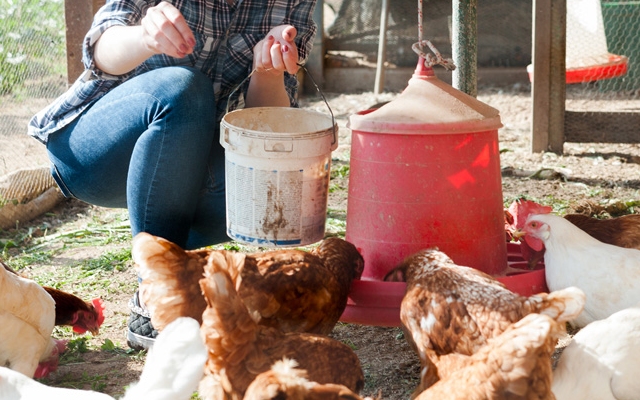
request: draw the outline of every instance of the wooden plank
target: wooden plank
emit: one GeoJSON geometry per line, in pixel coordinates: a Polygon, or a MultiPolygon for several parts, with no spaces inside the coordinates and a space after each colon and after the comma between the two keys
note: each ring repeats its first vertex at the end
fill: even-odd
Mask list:
{"type": "Polygon", "coordinates": [[[634,112],[622,112],[566,111],[564,121],[565,126],[564,141],[568,142],[583,143],[640,143],[640,134],[636,131],[629,130],[629,127],[636,126],[640,126],[640,113],[634,112]]]}
{"type": "Polygon", "coordinates": [[[552,0],[551,7],[551,20],[550,77],[549,81],[550,85],[549,114],[549,151],[559,154],[563,154],[564,134],[564,124],[566,93],[566,0],[552,0]]]}
{"type": "Polygon", "coordinates": [[[533,0],[532,47],[532,65],[534,78],[532,84],[532,108],[531,151],[535,153],[547,150],[549,145],[549,110],[548,106],[550,97],[550,79],[551,7],[551,0],[533,0]]]}
{"type": "Polygon", "coordinates": [[[81,0],[66,0],[64,5],[65,11],[66,43],[67,61],[67,79],[69,86],[80,76],[84,69],[82,62],[82,44],[84,37],[91,25],[94,13],[93,7],[94,3],[81,0]]]}
{"type": "Polygon", "coordinates": [[[95,14],[98,10],[98,9],[104,5],[106,1],[104,0],[93,0],[93,14],[95,14]]]}

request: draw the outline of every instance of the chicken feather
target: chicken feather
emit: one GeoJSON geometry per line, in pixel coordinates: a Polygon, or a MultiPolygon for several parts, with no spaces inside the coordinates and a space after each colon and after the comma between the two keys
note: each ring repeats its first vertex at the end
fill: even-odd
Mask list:
{"type": "Polygon", "coordinates": [[[472,355],[466,356],[462,367],[454,371],[418,395],[415,400],[490,400],[511,399],[534,400],[550,400],[555,399],[551,391],[552,379],[551,355],[554,351],[557,340],[564,331],[564,326],[546,315],[533,313],[510,325],[499,335],[490,339],[472,355]]]}
{"type": "Polygon", "coordinates": [[[348,294],[352,281],[360,277],[364,266],[363,258],[352,244],[337,238],[327,238],[316,248],[309,252],[293,249],[268,251],[246,254],[232,251],[204,249],[187,251],[164,239],[140,232],[134,239],[132,255],[142,281],[140,289],[140,296],[149,309],[154,327],[159,330],[181,314],[201,321],[202,313],[206,307],[198,282],[201,278],[209,256],[214,253],[220,256],[216,258],[232,279],[252,318],[259,323],[286,331],[328,334],[335,326],[346,306],[348,294]]]}
{"type": "Polygon", "coordinates": [[[564,349],[554,372],[552,389],[558,400],[581,399],[591,398],[602,400],[628,400],[637,399],[640,392],[640,381],[637,376],[640,366],[640,305],[616,312],[604,320],[592,322],[575,334],[568,346],[564,349]]]}
{"type": "Polygon", "coordinates": [[[593,321],[603,319],[618,311],[640,303],[640,250],[616,246],[599,241],[560,216],[549,214],[534,214],[529,216],[522,232],[525,238],[534,249],[545,248],[544,254],[546,283],[550,290],[558,290],[574,285],[586,293],[586,301],[583,312],[571,323],[575,326],[582,327],[593,321]]]}
{"type": "Polygon", "coordinates": [[[39,285],[35,281],[29,280],[0,267],[0,339],[0,366],[4,366],[30,377],[34,376],[40,362],[53,361],[55,365],[60,348],[58,342],[51,337],[55,324],[55,303],[52,297],[39,285]]]}
{"type": "Polygon", "coordinates": [[[449,373],[449,368],[457,369],[459,364],[452,356],[441,362],[443,356],[453,354],[471,355],[478,351],[488,340],[501,334],[512,324],[530,313],[542,313],[560,322],[570,321],[578,315],[584,306],[585,296],[578,288],[570,288],[548,294],[542,293],[528,297],[522,296],[512,292],[494,278],[483,272],[469,267],[456,265],[446,254],[433,248],[420,251],[408,257],[397,267],[388,273],[384,280],[404,279],[408,285],[401,304],[400,316],[405,336],[419,356],[422,365],[421,382],[414,394],[421,392],[449,373]]]}
{"type": "Polygon", "coordinates": [[[332,384],[321,384],[309,380],[306,371],[299,369],[296,361],[285,357],[282,360],[276,361],[270,369],[260,374],[254,379],[245,392],[244,400],[265,400],[288,399],[323,400],[362,400],[362,397],[342,385],[332,384]]]}
{"type": "Polygon", "coordinates": [[[208,400],[221,398],[241,399],[248,387],[257,375],[270,369],[274,362],[285,357],[297,360],[302,368],[308,371],[309,379],[322,384],[329,383],[342,384],[356,393],[363,388],[364,378],[360,363],[355,353],[346,345],[323,335],[293,332],[285,333],[275,328],[260,325],[252,319],[244,303],[236,291],[235,286],[226,270],[223,253],[211,252],[205,268],[205,277],[199,281],[207,303],[207,307],[203,315],[201,330],[209,352],[209,357],[205,370],[205,377],[200,385],[199,395],[208,400]]]}

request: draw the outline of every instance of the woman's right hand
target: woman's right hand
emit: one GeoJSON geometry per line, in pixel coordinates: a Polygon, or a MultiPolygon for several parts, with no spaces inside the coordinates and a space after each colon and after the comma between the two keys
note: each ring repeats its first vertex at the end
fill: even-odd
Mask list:
{"type": "Polygon", "coordinates": [[[144,45],[155,54],[165,54],[172,57],[182,58],[191,53],[196,43],[194,35],[180,11],[171,4],[163,1],[156,6],[149,8],[146,15],[141,21],[144,45]]]}

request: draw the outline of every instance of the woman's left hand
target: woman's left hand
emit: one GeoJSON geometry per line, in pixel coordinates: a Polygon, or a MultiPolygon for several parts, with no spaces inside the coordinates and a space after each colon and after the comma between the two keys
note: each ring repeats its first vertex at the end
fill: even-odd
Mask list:
{"type": "Polygon", "coordinates": [[[296,28],[290,25],[280,25],[270,30],[266,37],[254,46],[254,59],[253,66],[256,71],[260,73],[270,73],[275,75],[279,75],[286,71],[294,75],[298,70],[298,54],[297,47],[294,41],[297,34],[296,28]]]}

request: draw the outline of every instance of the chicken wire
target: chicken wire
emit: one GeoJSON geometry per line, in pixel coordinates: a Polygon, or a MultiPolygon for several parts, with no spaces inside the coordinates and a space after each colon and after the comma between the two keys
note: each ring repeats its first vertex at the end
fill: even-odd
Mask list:
{"type": "MultiPolygon", "coordinates": [[[[617,140],[629,143],[640,143],[640,137],[637,133],[637,125],[640,119],[640,1],[572,0],[567,0],[567,72],[573,69],[591,71],[586,75],[593,75],[584,81],[568,85],[566,95],[566,110],[570,112],[589,112],[596,117],[590,124],[604,136],[616,132],[617,140]],[[626,73],[612,78],[613,65],[623,65],[617,61],[626,59],[626,73]]],[[[596,140],[598,136],[584,132],[585,126],[571,119],[565,126],[565,136],[580,141],[596,140]]]]}
{"type": "Polygon", "coordinates": [[[35,217],[57,203],[61,198],[48,171],[48,162],[45,146],[26,134],[28,121],[32,115],[44,107],[67,89],[66,74],[64,0],[0,0],[0,229],[5,229],[35,217]]]}
{"type": "MultiPolygon", "coordinates": [[[[566,111],[603,113],[602,118],[595,118],[594,123],[607,125],[608,121],[615,120],[615,140],[623,140],[628,143],[640,143],[636,130],[640,119],[628,113],[636,113],[640,108],[640,1],[580,0],[567,0],[567,67],[579,68],[609,63],[611,55],[627,57],[628,71],[624,75],[613,78],[591,72],[587,80],[566,84],[566,111]],[[625,119],[618,118],[621,111],[625,119]]],[[[477,68],[502,67],[522,68],[523,72],[532,62],[532,36],[533,0],[477,0],[477,68]]],[[[382,0],[326,0],[324,6],[327,64],[332,67],[365,65],[376,67],[382,0]],[[358,64],[345,62],[345,55],[353,57],[358,57],[358,64]]],[[[417,58],[410,45],[418,41],[418,0],[394,0],[389,2],[388,28],[386,54],[387,68],[416,66],[417,58]]],[[[423,14],[423,38],[431,41],[444,57],[452,57],[451,30],[452,4],[451,0],[422,0],[423,14]]],[[[573,118],[565,126],[565,137],[575,141],[607,141],[611,138],[600,139],[597,135],[584,132],[585,124],[572,124],[573,118]]],[[[606,127],[599,127],[598,134],[607,135],[606,127]]],[[[495,84],[499,82],[486,82],[482,84],[495,84]]]]}

